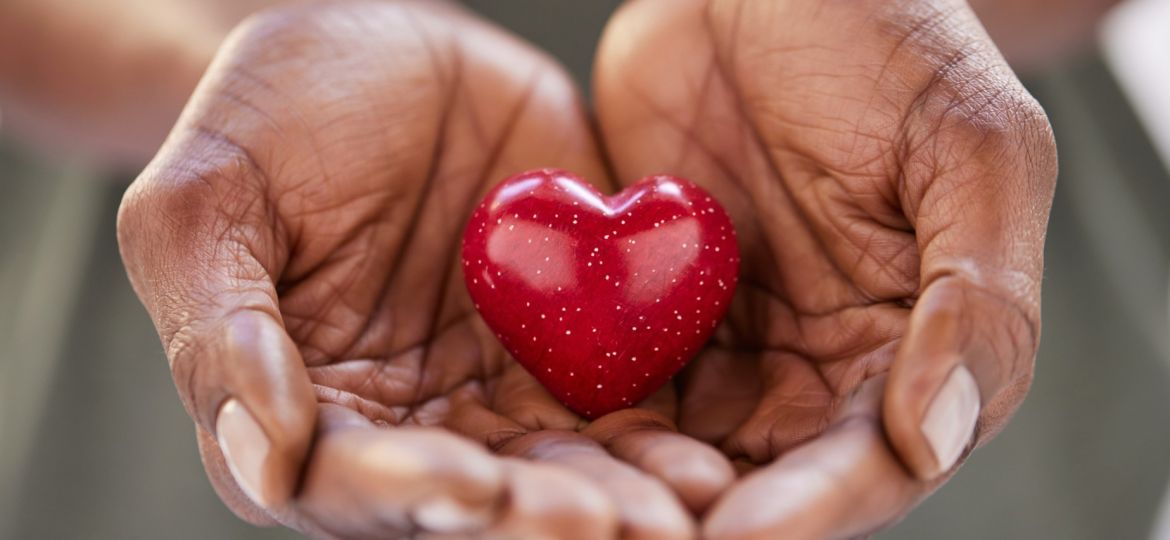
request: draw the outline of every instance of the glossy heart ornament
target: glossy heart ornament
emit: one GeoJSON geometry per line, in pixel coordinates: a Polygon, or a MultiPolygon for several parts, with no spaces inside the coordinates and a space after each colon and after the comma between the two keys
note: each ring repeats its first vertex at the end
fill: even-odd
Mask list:
{"type": "Polygon", "coordinates": [[[561,170],[536,170],[513,176],[491,191],[473,213],[464,235],[462,257],[465,281],[475,306],[509,353],[557,398],[577,413],[593,418],[637,403],[662,386],[700,350],[728,309],[737,282],[739,257],[734,227],[720,204],[707,192],[685,180],[669,176],[651,176],[609,198],[577,176],[561,170]]]}

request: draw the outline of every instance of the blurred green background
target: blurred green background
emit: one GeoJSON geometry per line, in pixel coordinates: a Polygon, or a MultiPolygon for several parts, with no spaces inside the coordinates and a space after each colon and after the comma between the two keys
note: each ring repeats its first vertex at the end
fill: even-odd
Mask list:
{"type": "MultiPolygon", "coordinates": [[[[1012,424],[963,468],[956,478],[882,538],[930,539],[1035,538],[1151,538],[1170,474],[1170,336],[1167,311],[1170,268],[1170,179],[1102,54],[1092,52],[1029,77],[1026,82],[1052,115],[1063,163],[1047,250],[1043,338],[1033,390],[1012,424]]],[[[0,538],[294,538],[288,531],[255,529],[236,519],[216,498],[201,470],[191,424],[177,400],[158,338],[125,279],[114,235],[114,219],[121,192],[135,172],[108,178],[62,157],[37,154],[9,136],[0,139],[0,378],[0,538]]],[[[551,51],[582,81],[587,81],[593,46],[615,1],[530,0],[503,2],[469,1],[476,9],[551,51]]]]}

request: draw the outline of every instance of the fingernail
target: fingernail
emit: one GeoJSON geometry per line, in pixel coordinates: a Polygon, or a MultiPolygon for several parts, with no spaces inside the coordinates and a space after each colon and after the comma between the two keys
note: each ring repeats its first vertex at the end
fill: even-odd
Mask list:
{"type": "Polygon", "coordinates": [[[980,399],[978,386],[969,370],[963,366],[957,366],[941,388],[926,412],[921,428],[936,458],[936,468],[933,472],[932,478],[952,468],[971,439],[980,410],[980,399]]]}
{"type": "Polygon", "coordinates": [[[254,502],[262,507],[267,508],[267,500],[263,495],[264,465],[272,446],[254,417],[234,398],[228,400],[221,408],[216,421],[217,438],[226,462],[232,475],[245,494],[254,502]]]}

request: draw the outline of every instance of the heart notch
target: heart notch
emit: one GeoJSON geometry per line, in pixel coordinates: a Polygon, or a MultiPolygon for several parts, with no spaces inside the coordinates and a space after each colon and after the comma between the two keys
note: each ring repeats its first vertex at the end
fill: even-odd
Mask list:
{"type": "Polygon", "coordinates": [[[683,179],[666,175],[648,176],[614,196],[605,196],[584,180],[563,170],[541,169],[512,176],[493,189],[472,214],[463,238],[462,260],[465,282],[475,307],[509,353],[568,408],[591,419],[636,404],[667,383],[702,348],[728,310],[737,282],[740,260],[734,227],[721,205],[708,192],[683,179]]]}

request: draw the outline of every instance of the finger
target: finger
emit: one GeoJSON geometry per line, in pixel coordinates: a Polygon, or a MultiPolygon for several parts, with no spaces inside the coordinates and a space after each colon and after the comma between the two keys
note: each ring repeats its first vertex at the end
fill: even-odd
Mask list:
{"type": "Polygon", "coordinates": [[[673,491],[690,511],[697,515],[702,514],[710,505],[736,478],[735,470],[724,455],[706,443],[679,433],[673,423],[660,414],[642,409],[626,409],[599,418],[584,429],[581,433],[599,442],[615,457],[657,478],[673,491]]]}
{"type": "Polygon", "coordinates": [[[931,284],[914,309],[909,330],[891,368],[889,387],[884,406],[885,427],[893,445],[913,472],[923,478],[934,478],[953,468],[973,443],[992,437],[1012,414],[1028,390],[1038,338],[1039,299],[1009,301],[962,278],[948,277],[931,284]]]}
{"type": "Polygon", "coordinates": [[[884,382],[881,378],[863,384],[851,401],[842,417],[820,436],[789,452],[773,463],[756,471],[743,479],[713,506],[703,525],[704,538],[722,540],[758,538],[833,539],[863,536],[895,521],[928,493],[931,487],[908,474],[898,458],[885,442],[877,416],[884,382]]]}
{"type": "Polygon", "coordinates": [[[500,453],[558,465],[581,473],[604,491],[618,510],[623,538],[638,539],[690,538],[694,536],[694,524],[680,502],[661,482],[629,465],[616,460],[594,441],[577,432],[547,430],[515,438],[501,448],[500,453]]]}
{"type": "Polygon", "coordinates": [[[508,484],[509,496],[506,509],[500,519],[484,536],[490,538],[532,538],[576,540],[592,540],[618,537],[618,513],[607,494],[583,476],[559,466],[516,459],[503,459],[508,484]]]}
{"type": "Polygon", "coordinates": [[[485,530],[493,521],[506,492],[505,474],[499,461],[475,444],[440,429],[411,427],[377,428],[358,413],[340,406],[324,404],[321,408],[319,437],[305,469],[304,484],[296,500],[296,509],[315,527],[343,538],[377,538],[403,536],[420,532],[469,535],[485,530]]]}
{"type": "Polygon", "coordinates": [[[289,523],[299,529],[348,538],[379,538],[405,536],[508,538],[608,538],[616,536],[617,514],[607,495],[586,479],[561,467],[493,457],[478,446],[441,430],[425,428],[378,428],[362,415],[345,407],[323,404],[320,415],[320,441],[306,471],[306,482],[296,504],[307,522],[289,523]]]}
{"type": "Polygon", "coordinates": [[[217,495],[234,514],[241,519],[256,526],[269,527],[278,524],[278,520],[267,510],[256,504],[240,487],[234,480],[223,454],[219,449],[218,442],[213,435],[197,425],[196,430],[197,443],[201,460],[213,489],[217,495]]]}
{"type": "MultiPolygon", "coordinates": [[[[508,506],[498,521],[485,536],[492,538],[575,538],[588,539],[616,537],[618,528],[617,512],[608,495],[589,480],[563,467],[517,459],[503,459],[509,487],[508,506]]],[[[443,426],[481,443],[495,452],[527,431],[520,424],[487,408],[482,391],[458,391],[450,396],[450,414],[446,415],[443,426]]]]}
{"type": "Polygon", "coordinates": [[[314,393],[298,350],[284,329],[272,277],[284,255],[252,182],[256,179],[237,153],[214,138],[196,137],[178,143],[147,169],[128,192],[120,209],[118,231],[123,258],[132,282],[158,328],[182,402],[199,427],[216,437],[218,444],[209,452],[220,452],[235,482],[257,505],[270,510],[281,507],[293,492],[312,435],[316,410],[314,393]],[[201,155],[195,164],[178,155],[201,155]]]}
{"type": "Polygon", "coordinates": [[[443,418],[442,426],[482,444],[490,450],[496,450],[508,441],[527,432],[522,425],[489,409],[485,403],[485,397],[480,389],[460,389],[449,396],[449,411],[443,418]]]}

